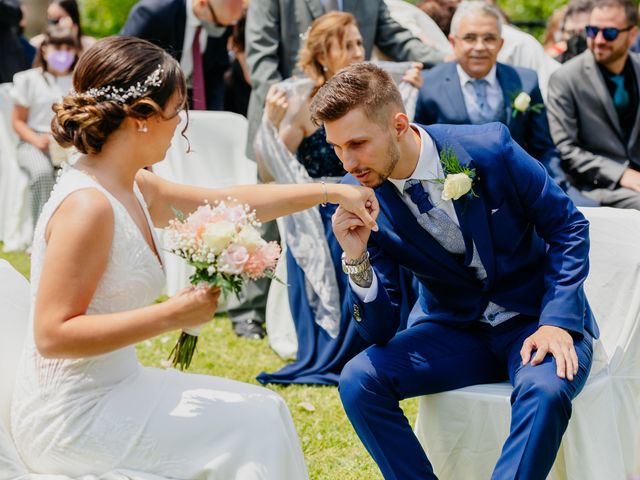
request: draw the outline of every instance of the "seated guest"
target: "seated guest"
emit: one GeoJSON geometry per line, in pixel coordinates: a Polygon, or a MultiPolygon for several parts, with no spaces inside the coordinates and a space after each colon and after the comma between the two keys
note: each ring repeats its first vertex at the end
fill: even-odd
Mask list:
{"type": "MultiPolygon", "coordinates": [[[[47,20],[49,25],[58,25],[71,29],[81,50],[89,48],[96,40],[96,39],[83,33],[80,15],[79,6],[76,0],[51,0],[47,10],[47,20]]],[[[43,34],[34,36],[31,40],[31,44],[37,48],[42,42],[44,38],[43,34]]]]}
{"type": "Polygon", "coordinates": [[[365,63],[346,67],[325,84],[315,96],[310,108],[313,119],[321,123],[348,173],[343,182],[374,187],[381,206],[375,232],[340,207],[333,218],[333,232],[343,251],[344,270],[349,274],[349,295],[355,326],[364,338],[375,343],[346,364],[340,376],[339,392],[347,416],[385,479],[437,480],[430,463],[399,403],[404,399],[486,383],[509,381],[513,384],[510,430],[491,479],[547,479],[571,415],[572,401],[584,386],[591,366],[593,340],[599,333],[582,286],[588,274],[589,223],[563,192],[550,181],[543,167],[513,141],[503,124],[422,126],[410,123],[396,86],[385,72],[365,63]],[[397,276],[399,267],[411,270],[421,287],[405,329],[399,332],[397,276]]]}
{"type": "Polygon", "coordinates": [[[17,151],[17,160],[21,169],[28,176],[30,201],[34,225],[53,188],[55,181],[55,175],[50,153],[51,135],[52,105],[60,100],[71,88],[71,73],[77,59],[78,46],[73,31],[68,28],[54,26],[48,28],[41,43],[32,69],[17,73],[14,77],[11,95],[14,101],[12,120],[13,126],[20,139],[17,151]]]}
{"type": "MultiPolygon", "coordinates": [[[[543,163],[552,177],[562,186],[568,186],[560,167],[559,154],[551,139],[543,101],[538,85],[537,76],[533,70],[511,66],[497,62],[497,56],[503,43],[501,36],[502,21],[500,13],[495,7],[480,1],[467,1],[460,4],[452,20],[450,37],[456,60],[439,65],[428,71],[417,103],[415,121],[422,124],[446,123],[451,124],[482,124],[490,122],[501,122],[507,125],[513,138],[532,156],[543,163]]],[[[575,202],[590,205],[596,205],[575,191],[575,202]]]]}
{"type": "Polygon", "coordinates": [[[640,130],[638,81],[640,77],[640,56],[628,51],[636,36],[638,13],[632,0],[595,0],[586,31],[589,49],[567,63],[551,77],[548,104],[548,112],[551,135],[561,153],[563,166],[569,178],[582,193],[605,206],[640,209],[640,130]]]}
{"type": "MultiPolygon", "coordinates": [[[[351,320],[350,307],[346,294],[346,279],[342,272],[340,249],[331,229],[331,217],[336,210],[331,205],[323,205],[316,211],[305,212],[306,218],[287,219],[285,237],[287,244],[287,277],[289,302],[298,340],[297,360],[273,374],[262,373],[257,379],[264,383],[298,383],[335,385],[344,364],[368,345],[360,336],[351,320]]],[[[284,92],[285,84],[275,84],[268,93],[265,111],[270,121],[263,121],[255,151],[265,162],[277,182],[337,181],[346,173],[332,146],[326,142],[324,129],[312,124],[308,107],[316,91],[345,66],[364,61],[364,46],[354,16],[349,13],[333,11],[326,14],[313,21],[299,55],[299,69],[309,77],[301,81],[308,83],[310,92],[301,99],[284,92]],[[284,150],[269,150],[269,131],[284,150]],[[288,109],[291,121],[282,121],[288,109]]],[[[412,276],[408,274],[402,277],[397,289],[404,293],[400,306],[405,319],[415,298],[411,284],[412,276]]],[[[405,73],[405,78],[420,85],[421,78],[418,69],[414,67],[405,73]]]]}
{"type": "Polygon", "coordinates": [[[586,50],[587,46],[585,28],[589,21],[590,13],[593,7],[592,0],[571,0],[567,6],[561,29],[562,39],[564,46],[563,52],[555,58],[560,62],[564,63],[586,50]]]}

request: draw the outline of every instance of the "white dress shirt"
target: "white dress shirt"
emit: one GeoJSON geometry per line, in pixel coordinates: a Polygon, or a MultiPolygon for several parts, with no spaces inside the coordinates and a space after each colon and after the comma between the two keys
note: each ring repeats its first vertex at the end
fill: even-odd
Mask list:
{"type": "MultiPolygon", "coordinates": [[[[190,88],[192,84],[193,65],[192,45],[197,27],[201,25],[201,21],[196,16],[193,10],[193,3],[190,1],[185,2],[186,8],[186,21],[184,39],[182,52],[180,60],[180,65],[187,80],[187,84],[190,88]]],[[[200,43],[200,51],[204,52],[206,48],[208,36],[205,30],[201,28],[199,41],[200,43]]]]}
{"type": "MultiPolygon", "coordinates": [[[[503,112],[499,112],[499,108],[504,108],[503,103],[503,94],[501,86],[497,80],[496,69],[496,65],[494,65],[489,72],[483,79],[488,83],[486,91],[488,104],[493,112],[498,112],[499,116],[503,112]]],[[[474,79],[467,74],[458,63],[456,67],[467,111],[474,111],[479,112],[480,108],[474,88],[471,83],[474,79]]]]}

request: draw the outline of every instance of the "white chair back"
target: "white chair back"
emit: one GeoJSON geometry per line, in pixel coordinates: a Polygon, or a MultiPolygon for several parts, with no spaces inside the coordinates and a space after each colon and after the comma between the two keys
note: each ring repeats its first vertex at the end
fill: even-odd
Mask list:
{"type": "MultiPolygon", "coordinates": [[[[189,142],[181,134],[185,124],[184,115],[164,161],[153,167],[154,172],[165,179],[179,183],[202,187],[222,187],[240,184],[255,184],[257,180],[257,164],[246,157],[245,152],[248,124],[245,117],[231,112],[197,111],[190,111],[188,128],[185,133],[189,142]],[[186,153],[190,143],[191,153],[186,153]]],[[[188,277],[192,273],[183,260],[174,255],[168,253],[163,256],[167,278],[167,293],[171,295],[188,285],[188,277]]]]}
{"type": "Polygon", "coordinates": [[[13,128],[11,119],[13,106],[13,101],[10,95],[11,83],[0,84],[0,240],[4,242],[4,251],[22,250],[31,243],[32,229],[32,222],[28,196],[28,180],[18,166],[16,158],[16,149],[18,142],[18,137],[13,128]]]}
{"type": "Polygon", "coordinates": [[[9,434],[10,406],[17,365],[25,339],[28,323],[30,296],[30,290],[28,281],[6,261],[0,259],[0,480],[17,478],[18,474],[27,473],[21,463],[9,434]]]}

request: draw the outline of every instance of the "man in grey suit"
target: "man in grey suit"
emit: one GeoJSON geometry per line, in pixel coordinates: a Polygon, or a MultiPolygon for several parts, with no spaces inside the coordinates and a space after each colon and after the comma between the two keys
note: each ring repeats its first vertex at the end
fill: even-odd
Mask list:
{"type": "Polygon", "coordinates": [[[423,43],[391,18],[383,0],[260,0],[250,2],[247,16],[246,31],[247,58],[252,84],[252,92],[248,110],[249,128],[247,155],[254,159],[252,142],[261,120],[267,91],[271,85],[291,76],[295,71],[297,56],[302,41],[300,37],[306,32],[313,20],[332,9],[339,9],[355,15],[364,44],[366,59],[370,58],[374,44],[385,54],[394,60],[401,61],[411,60],[431,66],[443,61],[444,57],[443,53],[423,43]]]}
{"type": "Polygon", "coordinates": [[[550,78],[547,105],[551,135],[561,153],[563,165],[573,183],[587,196],[606,206],[640,209],[640,118],[639,103],[640,55],[628,52],[637,35],[638,11],[631,0],[595,0],[587,28],[588,50],[566,63],[550,78]]]}

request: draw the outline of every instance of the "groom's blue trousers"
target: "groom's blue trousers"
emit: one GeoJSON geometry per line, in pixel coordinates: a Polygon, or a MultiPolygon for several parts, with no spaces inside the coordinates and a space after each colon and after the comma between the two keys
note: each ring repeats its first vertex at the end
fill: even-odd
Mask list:
{"type": "Polygon", "coordinates": [[[433,468],[398,403],[401,399],[451,390],[475,384],[499,382],[509,379],[514,388],[511,398],[512,412],[510,431],[492,476],[493,480],[510,480],[517,479],[544,480],[551,469],[571,414],[571,402],[584,386],[591,366],[592,354],[592,337],[575,335],[574,344],[579,362],[579,369],[572,382],[557,376],[555,359],[549,353],[538,366],[522,365],[520,353],[524,340],[538,329],[537,319],[519,316],[495,327],[479,322],[463,328],[447,324],[421,323],[399,333],[386,345],[370,347],[352,359],[343,369],[339,384],[340,395],[346,412],[359,437],[378,465],[386,480],[436,479],[433,468]]]}

